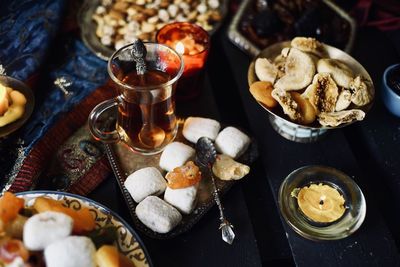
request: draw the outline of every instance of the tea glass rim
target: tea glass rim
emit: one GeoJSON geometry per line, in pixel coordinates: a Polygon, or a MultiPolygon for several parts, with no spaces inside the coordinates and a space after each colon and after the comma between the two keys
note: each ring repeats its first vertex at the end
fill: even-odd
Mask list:
{"type": "Polygon", "coordinates": [[[116,55],[128,47],[133,45],[133,43],[128,44],[115,51],[111,56],[108,61],[107,67],[107,71],[110,77],[116,84],[121,86],[127,89],[138,91],[149,91],[158,90],[161,88],[165,88],[173,85],[180,78],[183,73],[184,67],[184,62],[182,56],[176,51],[172,48],[164,44],[153,42],[143,42],[143,44],[147,44],[161,46],[169,50],[176,55],[177,55],[180,61],[180,66],[178,71],[171,80],[164,83],[158,85],[144,86],[133,86],[129,84],[123,82],[115,76],[112,70],[112,62],[116,55]]]}
{"type": "MultiPolygon", "coordinates": [[[[207,43],[203,44],[204,48],[204,49],[197,53],[192,55],[184,55],[183,53],[183,56],[196,56],[205,53],[209,50],[210,46],[210,41],[211,41],[209,33],[203,28],[200,26],[196,24],[188,22],[173,22],[163,26],[156,34],[156,41],[159,42],[158,38],[160,33],[161,32],[166,29],[166,28],[175,26],[176,25],[189,25],[201,31],[205,34],[206,34],[208,40],[207,43]]],[[[159,43],[169,47],[174,50],[176,50],[175,49],[169,46],[164,44],[165,43],[159,43]]]]}

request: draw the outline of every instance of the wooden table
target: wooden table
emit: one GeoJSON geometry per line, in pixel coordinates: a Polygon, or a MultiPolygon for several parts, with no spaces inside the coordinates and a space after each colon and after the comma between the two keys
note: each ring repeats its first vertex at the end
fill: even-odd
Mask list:
{"type": "MultiPolygon", "coordinates": [[[[249,130],[258,141],[260,157],[253,165],[250,175],[233,187],[222,199],[226,208],[226,213],[235,227],[237,238],[231,247],[221,240],[218,229],[218,212],[216,206],[189,232],[170,240],[153,240],[142,236],[156,266],[268,266],[276,264],[282,265],[315,266],[400,266],[400,259],[396,243],[400,238],[398,225],[400,181],[400,165],[398,159],[400,136],[400,120],[390,115],[383,107],[380,98],[380,80],[383,69],[391,63],[398,61],[399,57],[384,34],[371,31],[360,31],[353,54],[366,68],[374,80],[377,96],[374,107],[368,115],[366,120],[343,129],[331,131],[320,141],[309,144],[294,143],[283,138],[274,131],[269,123],[267,113],[256,103],[248,92],[247,77],[247,69],[251,59],[226,39],[226,24],[212,39],[213,44],[207,68],[207,74],[201,96],[195,100],[177,104],[178,114],[204,116],[218,119],[225,124],[236,125],[249,130]],[[367,216],[361,228],[350,237],[336,241],[315,242],[303,238],[294,232],[280,217],[277,207],[277,192],[282,181],[290,172],[299,167],[313,164],[320,164],[334,167],[341,170],[354,178],[363,191],[367,201],[367,216]]],[[[111,178],[91,195],[95,199],[107,205],[121,214],[129,221],[128,214],[115,182],[111,178]],[[109,199],[110,193],[118,197],[109,199]]]]}

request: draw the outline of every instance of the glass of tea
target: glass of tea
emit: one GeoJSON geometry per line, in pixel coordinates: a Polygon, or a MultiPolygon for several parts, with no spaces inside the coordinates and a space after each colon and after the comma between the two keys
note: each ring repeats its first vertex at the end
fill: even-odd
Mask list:
{"type": "Polygon", "coordinates": [[[147,51],[145,58],[147,70],[142,76],[137,73],[136,64],[132,56],[132,44],[122,47],[112,55],[108,62],[108,73],[111,79],[111,85],[117,89],[118,96],[98,104],[89,115],[89,127],[92,134],[96,139],[108,143],[121,141],[135,152],[149,155],[158,153],[176,137],[178,125],[175,113],[175,88],[178,80],[183,72],[183,61],[180,55],[174,50],[165,45],[148,42],[143,44],[147,51]],[[116,129],[112,131],[104,131],[99,123],[101,115],[108,109],[118,109],[116,129]]]}

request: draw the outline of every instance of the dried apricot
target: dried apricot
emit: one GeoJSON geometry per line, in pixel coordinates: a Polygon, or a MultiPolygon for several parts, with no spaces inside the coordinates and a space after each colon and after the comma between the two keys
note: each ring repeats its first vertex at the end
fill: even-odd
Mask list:
{"type": "Polygon", "coordinates": [[[265,81],[258,81],[251,84],[251,85],[249,89],[254,98],[258,101],[265,105],[266,107],[271,108],[275,107],[278,103],[271,95],[272,90],[274,89],[272,83],[265,81]]]}
{"type": "Polygon", "coordinates": [[[35,200],[34,207],[38,212],[53,211],[60,212],[70,216],[74,220],[73,231],[75,233],[80,233],[90,231],[95,228],[95,220],[88,207],[81,207],[78,211],[72,208],[66,207],[59,201],[52,199],[43,197],[39,197],[35,200]]]}
{"type": "Polygon", "coordinates": [[[0,218],[4,224],[6,224],[16,218],[19,212],[24,206],[24,200],[15,196],[15,195],[9,192],[5,192],[3,196],[0,199],[0,218]]]}

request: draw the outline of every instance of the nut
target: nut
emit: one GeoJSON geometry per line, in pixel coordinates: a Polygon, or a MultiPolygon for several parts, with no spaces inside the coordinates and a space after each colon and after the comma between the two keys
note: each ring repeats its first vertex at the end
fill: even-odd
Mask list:
{"type": "Polygon", "coordinates": [[[124,15],[121,12],[114,9],[113,9],[111,10],[110,10],[109,14],[110,18],[111,18],[117,21],[121,19],[124,19],[124,15]]]}
{"type": "Polygon", "coordinates": [[[147,22],[143,22],[141,25],[141,29],[143,33],[150,33],[154,31],[155,31],[156,27],[155,29],[155,25],[147,22]]]}
{"type": "Polygon", "coordinates": [[[158,12],[158,16],[161,21],[164,22],[168,22],[169,20],[169,13],[164,9],[160,9],[158,12]]]}
{"type": "Polygon", "coordinates": [[[169,6],[168,7],[167,9],[169,14],[172,18],[175,18],[177,14],[179,9],[178,6],[175,5],[175,4],[173,4],[169,6]]]}
{"type": "Polygon", "coordinates": [[[181,22],[188,21],[198,24],[208,31],[212,29],[216,22],[221,20],[222,16],[218,8],[221,4],[221,0],[100,0],[101,4],[96,9],[92,19],[97,23],[96,34],[102,43],[110,46],[119,47],[137,37],[147,40],[154,40],[155,31],[161,29],[164,25],[173,21],[177,21],[181,22]]]}
{"type": "Polygon", "coordinates": [[[102,36],[100,40],[102,44],[107,46],[111,45],[111,41],[112,42],[111,36],[107,35],[103,36],[102,36]]]}
{"type": "Polygon", "coordinates": [[[138,36],[140,38],[138,39],[145,40],[150,40],[152,36],[150,33],[143,33],[138,36]]]}
{"type": "Polygon", "coordinates": [[[149,16],[150,17],[154,16],[158,13],[156,9],[152,8],[153,9],[146,9],[143,11],[145,15],[149,16]]]}
{"type": "Polygon", "coordinates": [[[149,17],[147,20],[148,23],[155,24],[158,22],[159,18],[159,16],[152,16],[154,17],[149,17]]]}
{"type": "Polygon", "coordinates": [[[113,7],[115,9],[113,10],[119,11],[124,13],[126,12],[129,5],[129,4],[125,2],[119,1],[120,2],[116,2],[113,7]]]}

